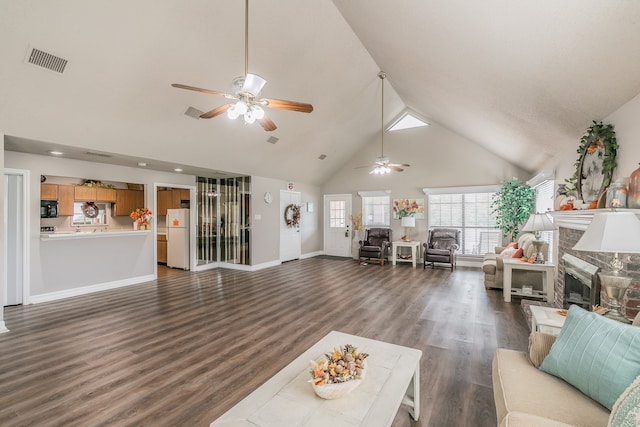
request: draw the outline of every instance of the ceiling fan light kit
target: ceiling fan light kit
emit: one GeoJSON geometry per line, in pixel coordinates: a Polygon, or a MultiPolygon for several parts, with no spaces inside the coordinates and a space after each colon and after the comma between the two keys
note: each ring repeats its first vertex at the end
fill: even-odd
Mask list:
{"type": "Polygon", "coordinates": [[[381,79],[381,156],[376,159],[374,163],[374,168],[368,174],[383,175],[390,174],[392,171],[401,172],[405,169],[401,167],[409,167],[409,164],[396,164],[390,163],[389,158],[384,155],[384,80],[386,77],[386,72],[380,71],[377,76],[381,79]]]}
{"type": "Polygon", "coordinates": [[[235,78],[232,83],[233,95],[211,90],[179,84],[172,84],[173,87],[205,93],[224,97],[238,102],[223,105],[200,115],[200,118],[213,118],[227,111],[227,117],[234,120],[243,115],[245,124],[251,124],[258,121],[265,131],[272,131],[278,128],[266,114],[264,108],[268,108],[300,112],[309,113],[313,112],[313,105],[299,102],[267,98],[257,99],[266,83],[265,79],[257,75],[248,73],[248,0],[245,0],[245,75],[235,78]]]}

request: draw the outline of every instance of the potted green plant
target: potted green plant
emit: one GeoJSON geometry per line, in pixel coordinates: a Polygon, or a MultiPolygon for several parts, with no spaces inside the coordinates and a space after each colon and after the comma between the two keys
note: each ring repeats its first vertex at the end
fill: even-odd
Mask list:
{"type": "Polygon", "coordinates": [[[495,214],[497,224],[503,232],[503,237],[508,237],[512,242],[517,238],[521,227],[527,220],[534,211],[535,205],[535,190],[527,184],[520,181],[515,177],[509,181],[503,182],[499,191],[495,193],[491,206],[492,208],[492,214],[495,214]]]}

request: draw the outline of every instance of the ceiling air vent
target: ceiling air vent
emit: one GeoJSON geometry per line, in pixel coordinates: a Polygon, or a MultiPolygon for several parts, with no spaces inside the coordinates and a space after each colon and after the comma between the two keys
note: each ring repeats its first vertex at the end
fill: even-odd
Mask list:
{"type": "Polygon", "coordinates": [[[191,118],[198,120],[200,119],[200,115],[204,114],[204,112],[197,109],[191,106],[189,106],[183,114],[191,118]]]}
{"type": "Polygon", "coordinates": [[[27,62],[61,74],[63,73],[68,62],[68,60],[59,57],[49,53],[45,52],[35,48],[31,48],[28,54],[27,62]]]}
{"type": "Polygon", "coordinates": [[[96,152],[88,151],[85,154],[92,156],[96,156],[100,157],[109,158],[113,157],[113,156],[109,154],[96,152]]]}
{"type": "Polygon", "coordinates": [[[279,138],[272,136],[268,138],[267,142],[273,144],[277,143],[279,140],[279,138]]]}

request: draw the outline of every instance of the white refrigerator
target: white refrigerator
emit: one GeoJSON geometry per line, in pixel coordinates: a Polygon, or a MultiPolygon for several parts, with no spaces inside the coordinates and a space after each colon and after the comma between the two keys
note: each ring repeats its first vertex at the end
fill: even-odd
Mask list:
{"type": "Polygon", "coordinates": [[[167,209],[167,267],[189,270],[190,229],[189,224],[189,209],[167,209]]]}

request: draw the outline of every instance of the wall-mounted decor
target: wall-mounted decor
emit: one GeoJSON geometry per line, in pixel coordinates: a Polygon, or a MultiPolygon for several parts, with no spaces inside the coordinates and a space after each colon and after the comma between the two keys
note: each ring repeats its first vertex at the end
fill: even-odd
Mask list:
{"type": "Polygon", "coordinates": [[[419,199],[395,199],[393,202],[393,219],[400,219],[404,217],[411,216],[417,219],[424,219],[424,198],[419,199]]]}
{"type": "Polygon", "coordinates": [[[598,208],[598,201],[610,185],[613,172],[616,166],[616,158],[618,145],[613,125],[594,121],[580,141],[580,145],[577,151],[579,156],[575,164],[576,169],[573,176],[566,180],[568,184],[567,190],[575,192],[577,200],[581,200],[591,208],[598,208]]]}

